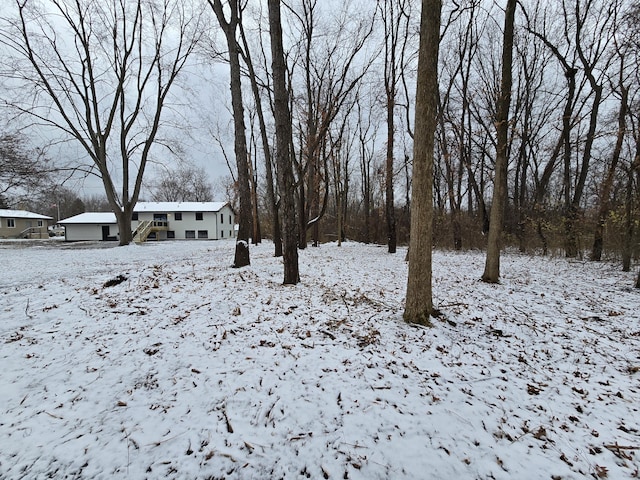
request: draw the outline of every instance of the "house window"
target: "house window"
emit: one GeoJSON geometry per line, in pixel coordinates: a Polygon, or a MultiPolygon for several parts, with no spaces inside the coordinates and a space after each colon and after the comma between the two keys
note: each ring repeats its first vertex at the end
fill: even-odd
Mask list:
{"type": "Polygon", "coordinates": [[[225,223],[224,222],[224,214],[221,214],[221,224],[225,223]]]}
{"type": "Polygon", "coordinates": [[[175,220],[178,221],[182,221],[182,212],[175,212],[174,215],[175,220]]]}
{"type": "Polygon", "coordinates": [[[185,238],[188,239],[194,239],[196,238],[194,230],[186,230],[185,233],[185,238]]]}
{"type": "Polygon", "coordinates": [[[221,233],[221,238],[224,238],[224,232],[222,229],[220,233],[221,233]]]}
{"type": "Polygon", "coordinates": [[[203,212],[196,212],[195,215],[197,221],[202,221],[203,219],[203,212]]]}
{"type": "Polygon", "coordinates": [[[43,227],[43,222],[42,220],[38,220],[38,227],[43,227]]]}
{"type": "Polygon", "coordinates": [[[206,230],[198,230],[198,238],[201,239],[207,239],[208,237],[208,231],[206,230]]]}
{"type": "Polygon", "coordinates": [[[132,221],[138,221],[138,212],[133,212],[132,215],[132,221]]]}
{"type": "Polygon", "coordinates": [[[15,219],[11,218],[8,218],[7,221],[7,228],[14,228],[16,227],[15,223],[15,219]]]}
{"type": "Polygon", "coordinates": [[[232,219],[230,214],[229,217],[229,224],[232,224],[232,219]]]}
{"type": "Polygon", "coordinates": [[[167,239],[175,239],[175,231],[167,231],[167,239]]]}
{"type": "Polygon", "coordinates": [[[232,236],[232,232],[230,229],[229,234],[230,239],[232,236]]]}

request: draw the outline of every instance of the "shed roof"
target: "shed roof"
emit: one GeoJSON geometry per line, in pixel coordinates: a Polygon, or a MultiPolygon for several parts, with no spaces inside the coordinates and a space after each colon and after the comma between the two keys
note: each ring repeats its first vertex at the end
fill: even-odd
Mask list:
{"type": "Polygon", "coordinates": [[[115,214],[112,212],[87,212],[59,221],[58,223],[63,225],[72,224],[116,224],[117,222],[115,214]]]}
{"type": "Polygon", "coordinates": [[[33,219],[50,220],[54,219],[51,217],[35,213],[23,210],[0,209],[0,217],[7,218],[14,218],[33,219]]]}

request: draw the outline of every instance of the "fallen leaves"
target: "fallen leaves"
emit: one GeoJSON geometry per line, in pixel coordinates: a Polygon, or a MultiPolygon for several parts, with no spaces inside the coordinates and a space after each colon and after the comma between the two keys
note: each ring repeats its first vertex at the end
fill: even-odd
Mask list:
{"type": "Polygon", "coordinates": [[[527,393],[530,395],[539,395],[543,390],[542,386],[539,386],[531,384],[527,384],[527,393]]]}

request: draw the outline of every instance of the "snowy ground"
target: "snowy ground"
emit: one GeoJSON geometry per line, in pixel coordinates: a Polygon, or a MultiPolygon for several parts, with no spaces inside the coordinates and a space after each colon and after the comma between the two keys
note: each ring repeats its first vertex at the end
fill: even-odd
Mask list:
{"type": "Polygon", "coordinates": [[[401,318],[407,270],[403,250],[390,256],[383,247],[356,244],[328,245],[300,252],[302,284],[282,287],[282,267],[268,243],[251,249],[252,266],[231,270],[232,242],[166,242],[116,248],[42,241],[20,248],[13,243],[0,243],[0,478],[175,479],[275,479],[279,478],[380,479],[522,479],[634,478],[640,470],[640,292],[632,289],[634,275],[621,273],[618,266],[504,254],[500,286],[478,282],[484,265],[483,253],[434,252],[434,301],[447,317],[428,329],[405,325],[401,318]],[[121,275],[127,278],[121,284],[104,286],[121,275]]]}

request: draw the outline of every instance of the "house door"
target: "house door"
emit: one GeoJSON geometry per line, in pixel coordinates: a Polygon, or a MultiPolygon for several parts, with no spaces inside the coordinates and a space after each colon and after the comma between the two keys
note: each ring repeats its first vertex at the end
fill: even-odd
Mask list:
{"type": "Polygon", "coordinates": [[[102,239],[103,241],[107,241],[109,238],[110,228],[107,224],[107,226],[102,226],[102,239]]]}

